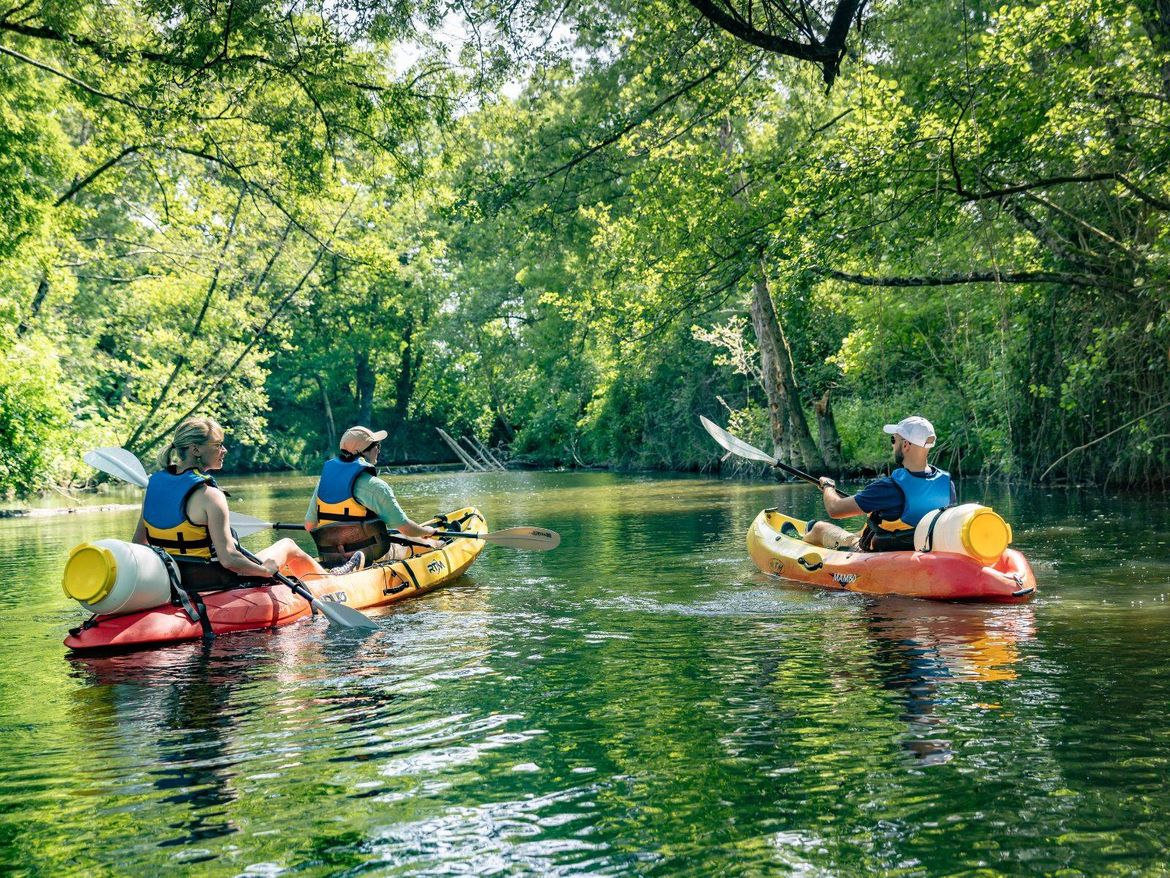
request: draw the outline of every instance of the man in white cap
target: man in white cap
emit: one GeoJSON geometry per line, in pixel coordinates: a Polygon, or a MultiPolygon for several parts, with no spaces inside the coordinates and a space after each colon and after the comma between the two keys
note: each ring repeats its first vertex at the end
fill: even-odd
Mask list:
{"type": "Polygon", "coordinates": [[[418,538],[427,545],[437,547],[441,542],[431,539],[436,532],[434,528],[417,524],[404,513],[389,485],[377,476],[376,466],[382,441],[387,437],[386,431],[374,431],[362,426],[355,426],[346,431],[340,439],[340,455],[326,462],[306,512],[305,527],[313,534],[323,558],[328,554],[332,561],[348,559],[349,569],[340,572],[362,569],[366,561],[375,561],[390,552],[396,557],[409,555],[404,546],[395,546],[386,536],[386,529],[394,529],[408,537],[418,538]]]}
{"type": "Polygon", "coordinates": [[[929,450],[936,444],[936,436],[932,424],[921,416],[909,416],[896,424],[884,426],[884,432],[891,435],[893,456],[897,467],[890,475],[879,478],[853,496],[843,497],[836,490],[833,480],[823,476],[819,481],[826,510],[832,518],[839,519],[865,514],[868,522],[860,533],[854,533],[829,522],[817,521],[811,525],[804,540],[816,546],[847,551],[913,551],[914,526],[930,511],[958,503],[956,493],[949,474],[927,463],[929,450]]]}

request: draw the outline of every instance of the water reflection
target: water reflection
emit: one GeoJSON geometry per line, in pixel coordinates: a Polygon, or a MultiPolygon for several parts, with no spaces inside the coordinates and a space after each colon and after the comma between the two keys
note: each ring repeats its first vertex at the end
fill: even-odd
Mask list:
{"type": "MultiPolygon", "coordinates": [[[[941,706],[956,699],[953,689],[947,689],[957,683],[986,683],[1016,680],[1021,643],[1035,638],[1034,608],[1030,605],[1001,608],[965,604],[937,603],[894,597],[866,599],[863,622],[874,645],[885,689],[903,694],[904,718],[910,728],[903,742],[905,749],[924,764],[941,764],[955,755],[948,731],[948,719],[941,706]]],[[[982,708],[993,709],[999,705],[981,704],[982,708]]]]}
{"type": "MultiPolygon", "coordinates": [[[[405,508],[450,509],[474,498],[494,527],[545,524],[565,537],[556,553],[519,553],[490,547],[463,582],[374,615],[381,628],[365,640],[339,636],[321,621],[222,638],[205,654],[197,644],[112,658],[64,660],[60,637],[81,614],[60,592],[60,564],[67,548],[84,538],[125,534],[134,523],[113,517],[0,525],[0,626],[0,874],[434,874],[907,875],[1156,872],[1166,860],[1170,682],[1163,659],[1170,649],[1164,558],[1170,510],[1164,499],[1019,494],[1011,511],[1024,550],[1043,573],[1040,598],[1026,607],[979,607],[825,592],[757,576],[743,549],[743,532],[763,505],[814,515],[820,498],[800,486],[601,474],[508,473],[395,478],[405,508]]],[[[301,514],[312,480],[237,479],[249,513],[280,520],[301,514]]]]}
{"type": "Polygon", "coordinates": [[[99,734],[116,750],[131,742],[152,741],[158,749],[154,756],[143,754],[138,764],[151,764],[149,785],[160,795],[149,796],[156,804],[173,806],[180,819],[167,825],[174,833],[155,842],[159,848],[181,847],[233,834],[239,829],[228,815],[229,805],[238,799],[236,760],[230,755],[240,724],[250,710],[237,704],[237,693],[254,679],[258,664],[255,643],[223,638],[210,644],[196,643],[125,656],[79,657],[72,660],[72,674],[91,688],[79,690],[78,720],[90,737],[99,734]]]}

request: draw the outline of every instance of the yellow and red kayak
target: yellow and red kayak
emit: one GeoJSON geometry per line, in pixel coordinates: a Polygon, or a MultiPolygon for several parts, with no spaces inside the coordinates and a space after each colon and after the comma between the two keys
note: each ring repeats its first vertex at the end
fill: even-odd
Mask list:
{"type": "Polygon", "coordinates": [[[965,555],[936,552],[892,552],[870,553],[837,551],[813,546],[802,541],[808,522],[787,516],[775,509],[767,509],[760,513],[749,528],[746,541],[749,554],[761,571],[787,579],[833,589],[876,595],[897,595],[938,600],[1018,603],[1030,600],[1036,590],[1036,581],[1028,562],[1020,552],[1009,548],[990,566],[965,555]]]}
{"type": "MultiPolygon", "coordinates": [[[[281,571],[298,577],[316,598],[344,603],[356,609],[382,606],[433,590],[460,577],[479,555],[486,543],[480,539],[448,538],[440,548],[416,550],[420,553],[403,560],[377,564],[362,571],[338,576],[313,574],[302,575],[298,570],[281,571]]],[[[63,643],[72,651],[127,650],[201,639],[203,633],[199,622],[191,620],[183,608],[169,604],[129,614],[96,617],[92,622],[70,633],[63,643]]],[[[284,626],[311,615],[310,604],[281,584],[208,593],[203,596],[215,634],[284,626]]],[[[482,533],[488,530],[484,517],[473,506],[430,519],[426,524],[448,530],[482,533]]]]}

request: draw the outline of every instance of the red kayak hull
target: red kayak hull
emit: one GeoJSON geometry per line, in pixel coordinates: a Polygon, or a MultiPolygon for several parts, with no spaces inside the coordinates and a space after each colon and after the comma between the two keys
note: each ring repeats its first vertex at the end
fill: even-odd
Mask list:
{"type": "Polygon", "coordinates": [[[1023,603],[1033,598],[1037,587],[1035,577],[1025,557],[1017,551],[1008,548],[999,559],[988,565],[964,555],[945,553],[901,552],[865,553],[830,550],[809,545],[801,539],[779,533],[782,525],[791,524],[797,535],[803,535],[807,523],[771,509],[759,513],[748,532],[747,543],[749,555],[762,572],[826,588],[876,595],[895,595],[936,600],[1005,603],[1023,603]]]}
{"type": "MultiPolygon", "coordinates": [[[[398,602],[433,590],[457,579],[472,565],[486,544],[480,539],[455,538],[439,549],[422,551],[408,559],[378,564],[361,571],[338,576],[312,574],[302,570],[284,570],[286,574],[297,576],[317,599],[342,603],[359,610],[398,602]]],[[[73,652],[129,650],[146,648],[201,639],[203,632],[198,620],[193,622],[181,607],[166,605],[124,615],[98,617],[90,627],[78,629],[63,641],[73,652]]],[[[312,614],[310,604],[282,585],[206,593],[203,598],[216,636],[240,631],[283,627],[312,614]]],[[[488,530],[484,517],[472,506],[427,522],[476,534],[488,530]]]]}
{"type": "MultiPolygon", "coordinates": [[[[64,642],[67,647],[76,651],[103,649],[115,650],[201,639],[202,633],[200,623],[192,621],[181,607],[165,606],[125,615],[100,617],[97,625],[70,634],[64,642]]],[[[296,621],[312,613],[308,602],[293,593],[286,586],[253,588],[205,594],[204,600],[216,634],[266,628],[276,628],[296,621]]]]}

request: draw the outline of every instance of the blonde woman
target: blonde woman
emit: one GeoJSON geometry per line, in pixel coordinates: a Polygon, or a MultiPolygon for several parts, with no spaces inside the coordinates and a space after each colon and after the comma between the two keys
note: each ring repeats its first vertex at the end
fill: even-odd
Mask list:
{"type": "MultiPolygon", "coordinates": [[[[326,572],[315,559],[300,549],[293,540],[285,538],[256,553],[257,563],[245,556],[231,532],[226,496],[208,472],[221,469],[226,453],[223,428],[211,418],[189,418],[179,425],[172,440],[159,454],[158,461],[161,469],[150,477],[134,542],[161,548],[177,561],[184,589],[198,591],[208,591],[236,586],[243,579],[267,579],[283,568],[295,575],[326,572]]],[[[344,566],[331,572],[349,572],[344,566]]]]}

